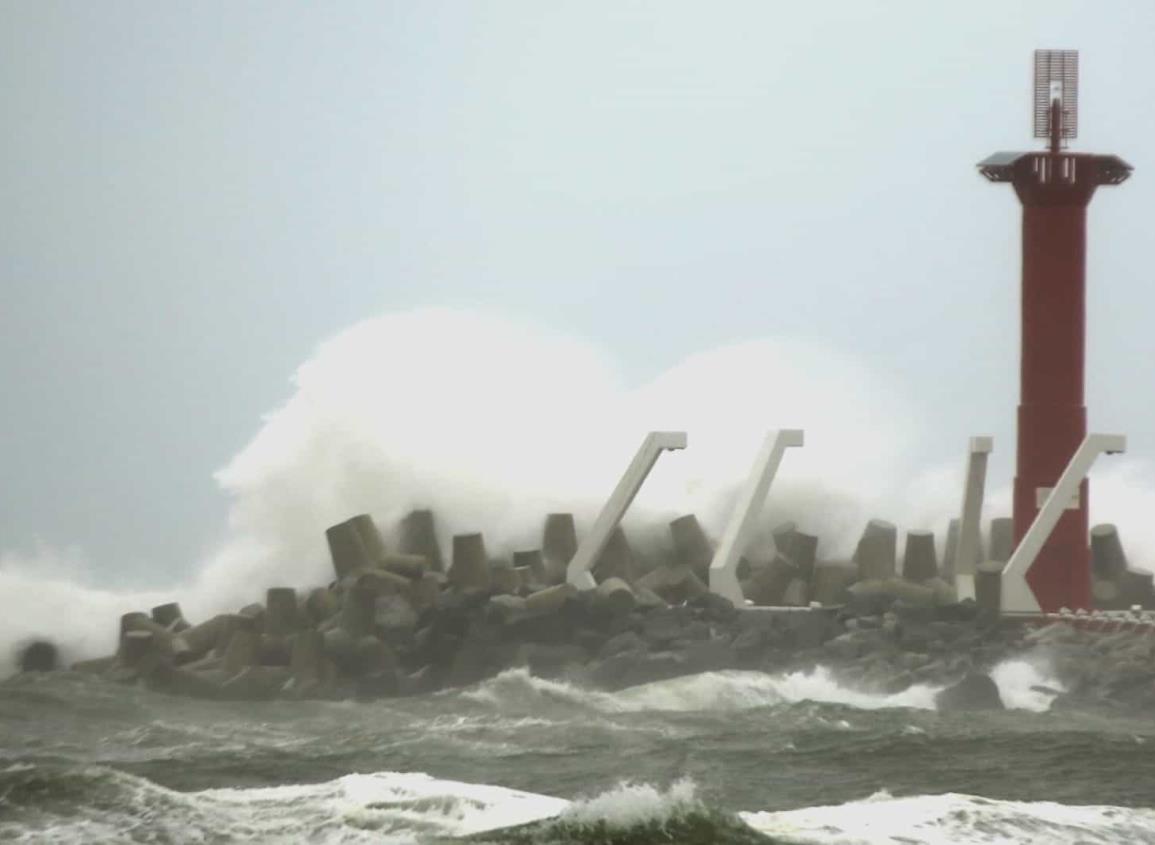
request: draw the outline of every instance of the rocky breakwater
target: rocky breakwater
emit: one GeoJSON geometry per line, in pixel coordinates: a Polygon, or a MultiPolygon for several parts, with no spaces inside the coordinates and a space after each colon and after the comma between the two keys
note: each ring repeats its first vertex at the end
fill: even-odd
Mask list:
{"type": "Polygon", "coordinates": [[[952,584],[940,576],[931,532],[910,531],[899,559],[897,530],[885,520],[870,520],[850,561],[821,560],[817,538],[788,523],[776,528],[766,555],[743,561],[740,574],[748,605],[738,608],[706,589],[713,545],[692,514],[671,522],[667,543],[642,555],[618,528],[594,569],[598,588],[582,593],[564,583],[565,567],[578,545],[573,517],[557,513],[546,517],[541,548],[518,551],[509,560],[492,556],[481,534],[455,535],[447,565],[437,542],[433,513],[415,510],[398,525],[396,551],[389,548],[371,517],[361,514],[326,530],[335,580],[309,590],[269,587],[264,600],[192,625],[175,602],[120,618],[117,653],[72,668],[174,694],[217,699],[360,699],[419,694],[476,683],[507,669],[524,666],[533,674],[611,690],[698,672],[723,670],[796,671],[826,666],[849,687],[894,694],[918,683],[941,687],[940,706],[963,708],[1002,706],[988,673],[1000,662],[1026,654],[1054,662],[1068,704],[1155,706],[1155,637],[1138,629],[1106,633],[1078,629],[1076,617],[1042,629],[1000,618],[996,605],[958,599],[952,584]]]}

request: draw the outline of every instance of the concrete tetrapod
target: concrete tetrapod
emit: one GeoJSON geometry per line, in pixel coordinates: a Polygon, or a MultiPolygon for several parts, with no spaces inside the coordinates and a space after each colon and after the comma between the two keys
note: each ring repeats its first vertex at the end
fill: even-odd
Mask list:
{"type": "Polygon", "coordinates": [[[1122,546],[1117,528],[1112,524],[1099,524],[1090,529],[1090,543],[1093,575],[1099,579],[1114,581],[1121,577],[1128,570],[1128,562],[1122,546]]]}
{"type": "Polygon", "coordinates": [[[361,539],[362,545],[368,558],[369,565],[378,566],[387,553],[386,545],[372,517],[368,514],[360,514],[353,517],[348,521],[361,539]]]}
{"type": "Polygon", "coordinates": [[[1005,562],[1009,560],[1014,548],[1013,525],[1013,517],[997,517],[990,520],[990,537],[988,559],[996,561],[1005,562]]]}
{"type": "Polygon", "coordinates": [[[858,543],[853,559],[858,569],[859,580],[883,580],[891,578],[896,574],[897,529],[894,524],[881,519],[870,519],[858,543]]]}
{"type": "Polygon", "coordinates": [[[670,522],[669,527],[674,549],[676,564],[688,566],[699,579],[708,578],[709,568],[714,552],[713,546],[704,532],[696,515],[688,514],[677,518],[670,522]]]}
{"type": "Polygon", "coordinates": [[[547,582],[552,585],[565,581],[567,567],[577,552],[578,544],[574,516],[570,513],[553,513],[547,515],[543,529],[542,552],[547,582]]]}
{"type": "Polygon", "coordinates": [[[444,571],[443,560],[435,529],[434,513],[430,510],[413,510],[401,521],[399,531],[399,549],[401,553],[423,556],[428,562],[429,567],[436,572],[444,571]]]}
{"type": "Polygon", "coordinates": [[[913,582],[924,582],[936,577],[938,573],[934,532],[927,530],[912,530],[907,532],[903,561],[903,577],[913,582]]]}
{"type": "Polygon", "coordinates": [[[293,588],[283,587],[268,588],[266,595],[266,611],[265,632],[270,635],[282,637],[295,633],[303,627],[304,620],[302,619],[296,592],[293,588]]]}
{"type": "Polygon", "coordinates": [[[330,527],[325,532],[335,573],[338,579],[344,578],[359,570],[371,567],[373,563],[365,547],[361,534],[349,520],[330,527]]]}
{"type": "Polygon", "coordinates": [[[479,591],[488,591],[491,587],[491,573],[482,533],[474,533],[453,536],[453,545],[452,562],[448,572],[448,579],[451,585],[460,591],[474,590],[479,591]]]}
{"type": "Polygon", "coordinates": [[[601,581],[611,578],[619,578],[631,583],[638,577],[636,560],[631,546],[622,527],[618,525],[613,529],[597,562],[591,570],[596,580],[601,581]]]}

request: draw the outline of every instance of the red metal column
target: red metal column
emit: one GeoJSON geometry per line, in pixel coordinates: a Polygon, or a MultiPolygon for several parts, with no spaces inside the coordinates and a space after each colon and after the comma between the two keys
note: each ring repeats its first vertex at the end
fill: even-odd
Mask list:
{"type": "MultiPolygon", "coordinates": [[[[1085,212],[1093,187],[1078,184],[1040,183],[1036,173],[1014,183],[1023,205],[1021,347],[1021,391],[1018,412],[1017,460],[1013,509],[1015,542],[1019,542],[1038,512],[1038,488],[1053,487],[1087,432],[1084,399],[1085,301],[1085,212]]],[[[1088,486],[1086,481],[1080,487],[1078,510],[1066,510],[1026,577],[1044,611],[1091,606],[1088,536],[1088,486]]]]}

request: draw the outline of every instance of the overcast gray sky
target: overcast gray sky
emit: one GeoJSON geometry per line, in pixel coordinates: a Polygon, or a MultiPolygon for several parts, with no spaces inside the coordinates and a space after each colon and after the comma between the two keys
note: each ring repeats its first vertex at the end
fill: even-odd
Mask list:
{"type": "Polygon", "coordinates": [[[257,432],[262,415],[287,399],[291,373],[324,340],[365,317],[426,305],[481,306],[594,340],[616,360],[630,383],[644,383],[693,353],[757,336],[799,336],[851,355],[904,384],[923,404],[936,429],[924,460],[961,456],[969,434],[993,433],[1001,446],[992,471],[1008,475],[1018,388],[1018,205],[1010,188],[984,184],[973,164],[995,150],[1030,148],[1030,53],[1036,46],[1081,49],[1083,98],[1077,149],[1117,153],[1138,167],[1131,184],[1099,192],[1090,216],[1088,392],[1092,428],[1128,433],[1133,456],[1155,454],[1155,413],[1149,371],[1154,358],[1150,164],[1155,155],[1155,2],[1101,2],[492,2],[0,2],[0,467],[0,549],[78,545],[111,582],[161,581],[185,572],[222,533],[228,503],[211,476],[257,432]]]}

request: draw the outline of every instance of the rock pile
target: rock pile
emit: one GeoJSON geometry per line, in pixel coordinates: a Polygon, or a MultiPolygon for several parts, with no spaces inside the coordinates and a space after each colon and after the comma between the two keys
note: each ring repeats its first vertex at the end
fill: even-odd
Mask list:
{"type": "MultiPolygon", "coordinates": [[[[850,561],[820,560],[817,538],[789,522],[774,529],[774,553],[742,562],[740,574],[745,595],[756,606],[737,608],[706,588],[713,545],[692,514],[670,523],[670,550],[656,555],[637,555],[623,530],[616,531],[594,569],[599,585],[582,593],[565,584],[565,568],[577,549],[576,528],[570,514],[547,516],[540,549],[516,551],[510,560],[492,557],[481,533],[455,535],[447,562],[439,549],[432,512],[416,510],[400,522],[398,550],[390,550],[369,515],[358,515],[325,531],[336,579],[329,586],[300,591],[287,587],[269,587],[263,601],[191,626],[175,602],[121,617],[118,652],[106,658],[75,664],[76,669],[177,694],[219,699],[362,698],[418,694],[475,683],[511,667],[524,666],[534,673],[612,689],[708,670],[743,669],[778,671],[830,666],[846,682],[872,691],[897,692],[913,684],[963,685],[943,706],[996,706],[976,677],[1028,643],[1024,626],[1001,621],[969,600],[958,602],[953,586],[940,576],[932,533],[908,531],[900,560],[894,524],[870,520],[850,561]]],[[[1127,573],[1125,563],[1098,564],[1115,547],[1100,538],[1096,573],[1127,573]]]]}

